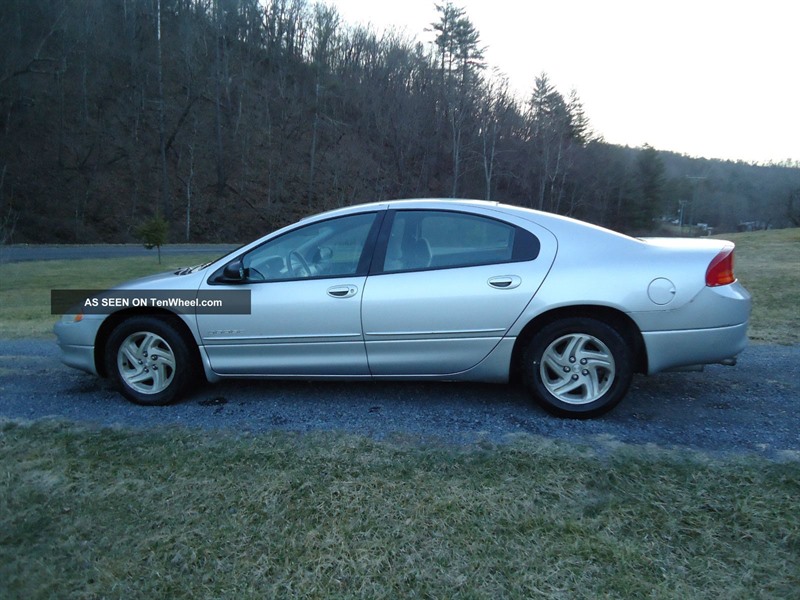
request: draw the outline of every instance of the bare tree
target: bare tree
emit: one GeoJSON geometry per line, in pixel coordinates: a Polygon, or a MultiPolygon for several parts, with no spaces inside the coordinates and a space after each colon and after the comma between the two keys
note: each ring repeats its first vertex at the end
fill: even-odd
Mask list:
{"type": "Polygon", "coordinates": [[[223,88],[226,80],[225,53],[226,44],[223,25],[223,18],[220,0],[214,0],[214,17],[215,36],[214,47],[215,51],[214,58],[215,75],[214,80],[214,136],[216,155],[216,188],[218,194],[222,194],[227,184],[227,174],[225,166],[225,153],[223,145],[223,88]]]}
{"type": "Polygon", "coordinates": [[[169,180],[167,167],[165,119],[165,105],[163,75],[162,34],[162,21],[161,0],[156,0],[156,19],[157,73],[158,97],[157,101],[158,111],[159,153],[161,176],[161,205],[164,217],[168,222],[171,214],[171,200],[169,188],[169,180]]]}
{"type": "Polygon", "coordinates": [[[499,146],[501,136],[506,128],[510,116],[516,111],[516,105],[509,91],[509,84],[507,78],[496,74],[495,78],[489,80],[484,86],[480,108],[480,125],[479,134],[481,142],[483,173],[485,188],[485,200],[492,200],[492,190],[499,158],[499,146]]]}

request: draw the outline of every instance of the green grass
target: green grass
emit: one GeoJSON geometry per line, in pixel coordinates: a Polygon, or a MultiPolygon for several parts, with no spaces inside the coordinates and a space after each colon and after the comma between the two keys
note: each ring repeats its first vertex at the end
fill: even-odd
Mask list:
{"type": "Polygon", "coordinates": [[[753,310],[749,334],[752,341],[787,344],[800,344],[800,237],[800,228],[723,235],[718,236],[736,243],[735,274],[753,296],[753,310]]]}
{"type": "Polygon", "coordinates": [[[53,424],[22,425],[7,423],[0,428],[0,598],[538,598],[796,598],[800,585],[800,463],[745,459],[712,459],[693,454],[625,448],[602,454],[564,444],[526,439],[500,447],[447,448],[371,441],[364,438],[332,434],[296,435],[277,433],[255,436],[177,431],[131,432],[53,424]]]}
{"type": "Polygon", "coordinates": [[[40,261],[0,264],[0,338],[40,338],[50,335],[54,324],[58,317],[50,314],[50,290],[55,289],[106,289],[132,278],[176,269],[183,266],[199,264],[219,258],[219,254],[189,254],[163,257],[160,266],[154,256],[124,258],[40,261]]]}

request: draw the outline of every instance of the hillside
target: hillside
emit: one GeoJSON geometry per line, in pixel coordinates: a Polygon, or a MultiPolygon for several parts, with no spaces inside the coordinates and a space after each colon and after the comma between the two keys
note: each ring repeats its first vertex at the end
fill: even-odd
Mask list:
{"type": "Polygon", "coordinates": [[[800,214],[800,169],[795,166],[759,166],[678,156],[650,148],[634,149],[609,145],[593,130],[577,94],[564,95],[541,73],[528,98],[513,98],[501,76],[486,72],[476,25],[450,4],[440,6],[441,22],[419,24],[441,33],[430,49],[396,32],[384,33],[347,25],[332,8],[296,0],[24,0],[0,2],[0,243],[41,242],[130,242],[143,222],[157,213],[169,220],[171,241],[242,241],[312,212],[353,203],[401,197],[434,196],[488,198],[571,215],[626,232],[648,232],[657,218],[677,219],[682,205],[684,222],[706,222],[719,231],[734,231],[741,225],[784,227],[800,214]]]}

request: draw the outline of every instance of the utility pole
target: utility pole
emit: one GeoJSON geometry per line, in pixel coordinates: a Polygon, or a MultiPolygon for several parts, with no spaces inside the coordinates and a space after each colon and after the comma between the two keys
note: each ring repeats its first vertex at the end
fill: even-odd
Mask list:
{"type": "MultiPolygon", "coordinates": [[[[696,205],[697,187],[697,182],[706,180],[708,176],[686,176],[686,179],[692,180],[692,206],[696,205]]],[[[681,236],[683,233],[684,211],[685,205],[689,202],[683,199],[680,203],[680,226],[681,236]]]]}
{"type": "Polygon", "coordinates": [[[683,235],[683,229],[684,211],[685,207],[688,202],[687,200],[680,200],[679,203],[680,207],[679,212],[679,226],[680,234],[683,235]]]}

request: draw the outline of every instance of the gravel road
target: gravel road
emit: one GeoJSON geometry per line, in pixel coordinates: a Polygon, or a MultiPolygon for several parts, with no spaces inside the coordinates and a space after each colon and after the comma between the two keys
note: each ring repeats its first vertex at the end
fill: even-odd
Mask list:
{"type": "Polygon", "coordinates": [[[111,388],[107,382],[61,365],[56,342],[37,340],[0,340],[0,418],[31,420],[51,418],[109,426],[140,428],[170,426],[247,431],[287,430],[291,431],[336,430],[384,439],[396,436],[440,443],[471,444],[482,440],[499,444],[520,433],[575,441],[602,448],[617,443],[679,447],[722,453],[753,453],[779,460],[800,460],[800,346],[754,345],[745,350],[736,367],[710,366],[702,373],[670,373],[649,377],[637,376],[627,398],[609,415],[590,421],[564,420],[552,417],[531,403],[520,386],[443,383],[357,383],[234,381],[205,386],[183,402],[167,407],[141,407],[128,403],[111,388]]]}

